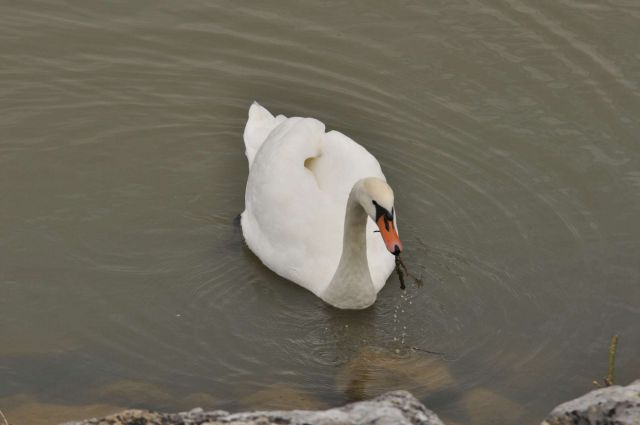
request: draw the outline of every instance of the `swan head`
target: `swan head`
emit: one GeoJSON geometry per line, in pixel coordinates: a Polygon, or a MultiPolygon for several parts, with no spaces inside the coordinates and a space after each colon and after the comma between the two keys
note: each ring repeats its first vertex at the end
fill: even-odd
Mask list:
{"type": "Polygon", "coordinates": [[[399,238],[395,225],[394,196],[393,191],[389,185],[384,181],[378,178],[366,178],[361,181],[361,189],[359,192],[359,202],[367,214],[374,220],[389,252],[396,256],[402,252],[403,246],[399,238]]]}

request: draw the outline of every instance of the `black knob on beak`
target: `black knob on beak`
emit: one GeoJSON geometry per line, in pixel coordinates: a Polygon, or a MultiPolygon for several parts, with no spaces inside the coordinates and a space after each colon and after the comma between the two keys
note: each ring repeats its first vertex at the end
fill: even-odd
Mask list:
{"type": "Polygon", "coordinates": [[[393,255],[397,256],[400,255],[401,251],[400,247],[396,244],[394,247],[393,255]]]}

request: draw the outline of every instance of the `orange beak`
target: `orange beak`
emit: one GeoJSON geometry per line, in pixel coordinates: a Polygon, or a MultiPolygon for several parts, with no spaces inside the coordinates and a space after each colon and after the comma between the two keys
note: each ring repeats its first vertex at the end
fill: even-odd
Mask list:
{"type": "Polygon", "coordinates": [[[389,252],[397,256],[400,254],[403,249],[403,246],[396,231],[395,226],[393,220],[387,220],[383,214],[377,219],[376,223],[378,226],[381,235],[389,252]]]}

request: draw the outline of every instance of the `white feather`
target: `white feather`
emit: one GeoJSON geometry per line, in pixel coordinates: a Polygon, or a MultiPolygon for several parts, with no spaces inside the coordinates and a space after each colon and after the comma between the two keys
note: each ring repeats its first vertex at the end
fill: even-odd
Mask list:
{"type": "MultiPolygon", "coordinates": [[[[245,208],[241,220],[244,237],[250,249],[273,271],[322,297],[333,277],[341,259],[347,202],[350,193],[359,180],[372,177],[386,181],[378,162],[367,150],[346,136],[336,131],[325,132],[324,124],[313,118],[287,118],[281,115],[276,117],[255,102],[250,108],[244,138],[250,169],[245,195],[245,208]]],[[[380,235],[373,232],[378,228],[369,217],[366,229],[366,257],[375,295],[384,285],[394,266],[394,256],[388,252],[380,235]]],[[[342,305],[349,309],[350,301],[346,299],[342,305]]]]}

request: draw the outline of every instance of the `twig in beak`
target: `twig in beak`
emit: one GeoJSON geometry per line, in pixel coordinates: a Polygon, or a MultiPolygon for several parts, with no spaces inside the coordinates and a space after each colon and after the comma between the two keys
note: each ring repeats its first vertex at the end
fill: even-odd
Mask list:
{"type": "Polygon", "coordinates": [[[406,271],[406,268],[402,262],[399,255],[395,257],[395,270],[398,275],[400,283],[400,287],[402,291],[406,289],[404,278],[404,273],[401,267],[401,266],[405,268],[406,271]]]}
{"type": "Polygon", "coordinates": [[[405,272],[408,277],[413,279],[416,286],[421,287],[423,286],[422,278],[418,278],[409,272],[406,266],[400,257],[398,254],[395,259],[395,269],[400,281],[400,288],[405,291],[406,287],[404,278],[405,272]]]}

